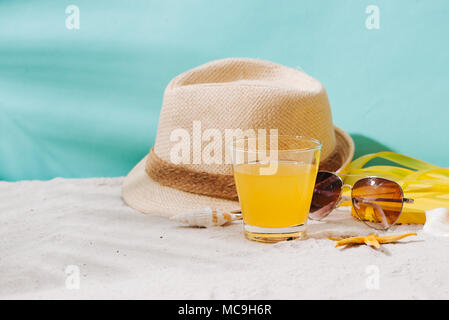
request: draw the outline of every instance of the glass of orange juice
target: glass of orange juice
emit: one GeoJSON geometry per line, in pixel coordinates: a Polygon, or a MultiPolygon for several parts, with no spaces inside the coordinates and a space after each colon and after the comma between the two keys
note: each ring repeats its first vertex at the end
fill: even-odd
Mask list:
{"type": "Polygon", "coordinates": [[[304,238],[306,230],[306,225],[311,203],[312,196],[320,158],[321,143],[315,139],[297,136],[269,135],[263,138],[247,137],[235,140],[230,147],[232,156],[234,177],[243,217],[245,237],[250,240],[265,242],[274,242],[304,238]]]}

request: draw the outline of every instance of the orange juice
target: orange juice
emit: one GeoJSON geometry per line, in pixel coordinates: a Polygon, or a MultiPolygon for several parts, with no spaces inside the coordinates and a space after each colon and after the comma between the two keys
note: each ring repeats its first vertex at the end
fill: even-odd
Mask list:
{"type": "Polygon", "coordinates": [[[276,173],[271,175],[260,175],[260,169],[268,166],[260,163],[253,163],[236,165],[234,169],[234,175],[244,221],[247,225],[266,228],[281,228],[300,225],[305,223],[307,219],[310,207],[317,171],[317,164],[306,164],[290,161],[278,161],[276,173]]]}

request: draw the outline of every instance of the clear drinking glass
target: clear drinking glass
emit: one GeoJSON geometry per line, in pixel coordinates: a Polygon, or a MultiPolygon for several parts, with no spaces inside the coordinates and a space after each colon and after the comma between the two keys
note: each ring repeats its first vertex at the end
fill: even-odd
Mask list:
{"type": "Polygon", "coordinates": [[[298,136],[269,135],[263,138],[244,138],[238,139],[230,146],[232,154],[234,177],[241,207],[244,225],[244,231],[246,239],[264,242],[276,242],[301,238],[305,237],[306,225],[320,159],[321,143],[315,139],[298,136]]]}

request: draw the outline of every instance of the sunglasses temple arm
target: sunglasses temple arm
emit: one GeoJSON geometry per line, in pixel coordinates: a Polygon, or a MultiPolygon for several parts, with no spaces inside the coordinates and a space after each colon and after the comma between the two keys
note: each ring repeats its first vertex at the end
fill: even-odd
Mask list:
{"type": "Polygon", "coordinates": [[[364,197],[363,199],[367,201],[367,199],[371,200],[372,201],[389,202],[397,202],[412,203],[410,204],[414,203],[414,199],[407,198],[399,199],[388,198],[384,198],[368,197],[370,198],[364,197]]]}
{"type": "MultiPolygon", "coordinates": [[[[378,211],[382,217],[382,222],[384,225],[384,227],[388,227],[387,226],[388,221],[383,210],[380,206],[373,202],[362,199],[358,199],[358,201],[369,205],[378,210],[378,211]]],[[[337,204],[338,205],[342,202],[347,201],[351,201],[352,199],[352,197],[341,195],[341,196],[337,204]]]]}
{"type": "Polygon", "coordinates": [[[357,200],[363,203],[371,206],[375,209],[377,209],[377,210],[382,217],[382,222],[384,225],[384,227],[388,227],[387,222],[388,224],[388,221],[385,214],[383,209],[378,205],[377,204],[370,201],[369,201],[362,199],[357,200]]]}

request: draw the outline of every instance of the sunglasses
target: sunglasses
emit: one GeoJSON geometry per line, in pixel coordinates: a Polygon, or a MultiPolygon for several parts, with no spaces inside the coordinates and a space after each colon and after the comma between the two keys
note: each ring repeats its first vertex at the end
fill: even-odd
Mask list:
{"type": "Polygon", "coordinates": [[[396,182],[380,177],[366,177],[356,181],[353,186],[345,185],[342,179],[337,175],[333,173],[324,171],[319,171],[317,175],[309,216],[312,220],[320,220],[324,218],[343,201],[352,201],[353,208],[359,219],[372,228],[379,230],[387,230],[397,222],[401,214],[404,203],[414,203],[413,199],[404,198],[401,186],[396,182]],[[351,197],[342,195],[342,191],[345,186],[351,188],[351,197]]]}

